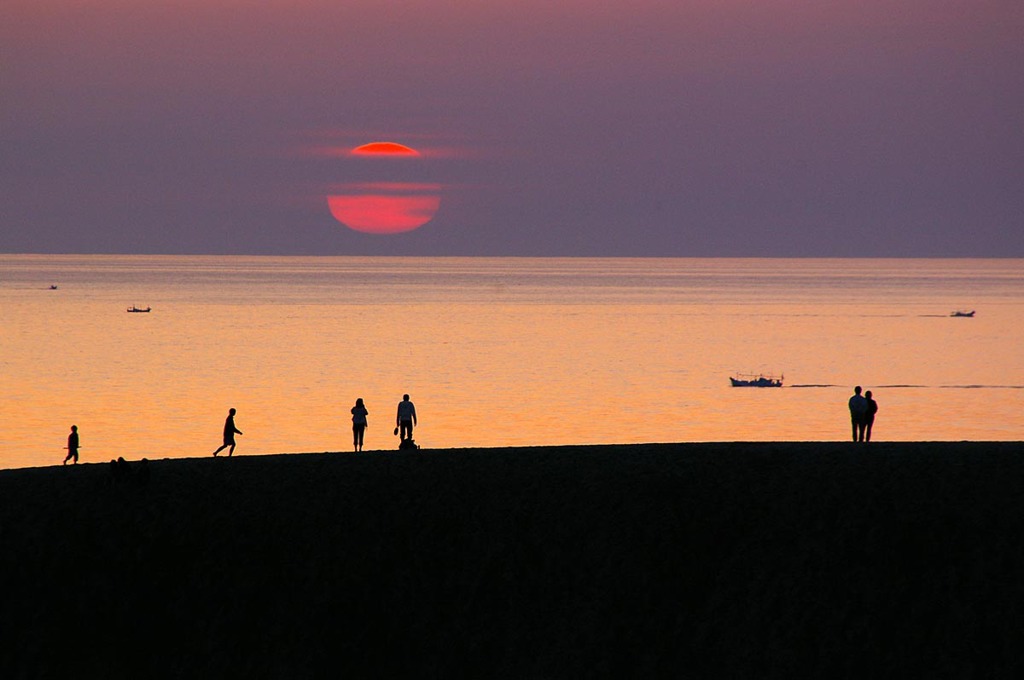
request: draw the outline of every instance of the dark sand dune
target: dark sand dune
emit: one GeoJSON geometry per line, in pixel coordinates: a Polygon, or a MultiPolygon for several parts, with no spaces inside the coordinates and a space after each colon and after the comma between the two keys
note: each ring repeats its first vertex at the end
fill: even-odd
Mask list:
{"type": "Polygon", "coordinates": [[[0,479],[0,677],[389,677],[448,678],[723,677],[793,678],[1012,677],[1024,670],[1024,450],[1020,443],[871,443],[655,445],[282,456],[153,461],[148,485],[133,479],[114,485],[107,465],[1,471],[0,479]]]}

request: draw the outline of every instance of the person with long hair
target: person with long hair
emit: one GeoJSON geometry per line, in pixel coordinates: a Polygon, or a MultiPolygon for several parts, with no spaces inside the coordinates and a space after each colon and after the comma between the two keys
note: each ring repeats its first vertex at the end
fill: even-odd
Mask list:
{"type": "Polygon", "coordinates": [[[368,424],[367,419],[368,412],[364,405],[363,398],[357,398],[355,405],[351,410],[352,418],[353,440],[354,450],[357,452],[362,451],[364,438],[364,433],[368,424]]]}

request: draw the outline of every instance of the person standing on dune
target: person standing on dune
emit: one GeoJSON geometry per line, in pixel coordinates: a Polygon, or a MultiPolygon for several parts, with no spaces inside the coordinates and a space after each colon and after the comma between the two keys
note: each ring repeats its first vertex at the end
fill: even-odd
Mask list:
{"type": "Polygon", "coordinates": [[[411,440],[413,436],[413,429],[415,424],[417,424],[417,419],[415,407],[408,394],[404,394],[402,401],[398,404],[396,417],[396,421],[400,434],[400,441],[411,440]]]}
{"type": "Polygon", "coordinates": [[[878,410],[878,403],[873,399],[872,392],[869,390],[865,392],[866,409],[865,416],[865,433],[864,442],[871,442],[871,437],[872,429],[876,414],[878,410]]]}
{"type": "Polygon", "coordinates": [[[367,426],[367,420],[368,410],[366,409],[362,398],[357,398],[355,405],[351,410],[353,427],[353,445],[356,452],[362,451],[365,430],[367,426]]]}
{"type": "Polygon", "coordinates": [[[849,399],[848,404],[851,417],[852,433],[852,438],[854,442],[864,442],[868,402],[862,394],[862,387],[858,385],[854,389],[854,394],[849,399]]]}
{"type": "Polygon", "coordinates": [[[236,444],[234,437],[235,434],[244,434],[235,427],[234,418],[236,412],[236,408],[230,408],[228,417],[225,422],[223,436],[223,445],[212,453],[215,458],[219,452],[225,448],[230,447],[228,455],[231,458],[236,444]]]}

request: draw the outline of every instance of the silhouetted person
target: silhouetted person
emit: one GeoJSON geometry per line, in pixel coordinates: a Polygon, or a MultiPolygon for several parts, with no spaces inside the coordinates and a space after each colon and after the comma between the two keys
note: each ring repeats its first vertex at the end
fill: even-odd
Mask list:
{"type": "Polygon", "coordinates": [[[354,450],[357,452],[362,450],[364,437],[364,432],[368,424],[367,419],[368,412],[364,405],[362,398],[357,398],[355,405],[351,410],[353,427],[353,438],[354,450]]]}
{"type": "Polygon", "coordinates": [[[860,442],[864,441],[866,423],[867,405],[867,401],[861,394],[862,390],[861,386],[854,387],[854,395],[850,397],[848,404],[851,416],[852,436],[854,442],[860,442]]]}
{"type": "Polygon", "coordinates": [[[73,459],[73,464],[77,464],[79,455],[78,453],[79,445],[79,440],[78,429],[76,425],[72,425],[70,434],[69,434],[67,442],[67,455],[63,462],[65,466],[68,461],[73,459]]]}
{"type": "Polygon", "coordinates": [[[397,409],[396,422],[400,432],[400,440],[412,439],[414,425],[417,424],[417,419],[415,407],[408,394],[404,394],[402,400],[398,405],[397,409]]]}
{"type": "Polygon", "coordinates": [[[236,408],[230,408],[228,417],[225,422],[223,436],[223,445],[212,453],[215,458],[219,452],[226,448],[230,447],[228,456],[232,456],[236,443],[234,437],[235,434],[244,434],[234,426],[234,416],[236,412],[236,408]]]}
{"type": "Polygon", "coordinates": [[[865,393],[866,408],[865,415],[865,431],[864,442],[870,442],[872,428],[878,408],[878,404],[872,397],[872,393],[870,390],[865,393]]]}

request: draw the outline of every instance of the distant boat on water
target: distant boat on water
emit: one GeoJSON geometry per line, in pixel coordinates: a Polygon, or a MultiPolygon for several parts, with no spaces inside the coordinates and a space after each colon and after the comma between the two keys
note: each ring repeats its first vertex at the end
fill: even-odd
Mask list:
{"type": "Polygon", "coordinates": [[[970,312],[957,310],[951,313],[950,316],[954,317],[972,318],[975,314],[974,310],[968,311],[970,312]]]}
{"type": "Polygon", "coordinates": [[[151,311],[151,307],[147,306],[146,308],[141,308],[134,306],[127,308],[127,312],[132,313],[148,313],[151,311]]]}
{"type": "Polygon", "coordinates": [[[776,377],[772,375],[766,376],[762,374],[757,374],[759,375],[738,373],[734,376],[730,376],[731,385],[734,387],[782,387],[784,376],[776,377]]]}
{"type": "Polygon", "coordinates": [[[59,285],[53,284],[49,286],[50,291],[51,290],[57,290],[59,285]]]}

